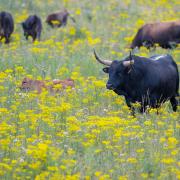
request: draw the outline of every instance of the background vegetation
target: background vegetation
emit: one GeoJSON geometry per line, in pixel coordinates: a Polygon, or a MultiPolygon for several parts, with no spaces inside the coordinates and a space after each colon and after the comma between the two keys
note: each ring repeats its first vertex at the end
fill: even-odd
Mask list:
{"type": "MultiPolygon", "coordinates": [[[[102,72],[102,65],[98,64],[93,56],[93,47],[103,57],[120,60],[129,54],[129,46],[139,27],[146,23],[153,22],[176,20],[180,20],[180,2],[176,0],[155,0],[151,1],[141,0],[128,0],[124,1],[114,0],[40,0],[0,0],[0,11],[5,10],[11,12],[15,21],[15,29],[10,45],[4,45],[3,40],[0,45],[0,163],[0,179],[122,179],[180,179],[180,152],[179,143],[180,135],[179,112],[173,112],[168,102],[163,105],[158,116],[155,109],[150,110],[148,114],[141,114],[137,113],[136,117],[132,117],[123,99],[104,87],[108,76],[102,72]],[[53,96],[45,91],[40,95],[35,92],[24,93],[19,90],[23,77],[30,77],[34,79],[62,79],[70,77],[75,80],[75,90],[69,89],[53,96]],[[42,18],[43,26],[42,40],[39,42],[25,41],[20,23],[32,14],[37,14],[42,18]],[[76,20],[75,24],[69,19],[67,27],[52,30],[45,22],[47,14],[64,8],[68,9],[76,20]]],[[[135,53],[142,56],[171,53],[178,65],[180,65],[180,47],[174,50],[165,50],[161,48],[149,52],[144,47],[135,53]]]]}

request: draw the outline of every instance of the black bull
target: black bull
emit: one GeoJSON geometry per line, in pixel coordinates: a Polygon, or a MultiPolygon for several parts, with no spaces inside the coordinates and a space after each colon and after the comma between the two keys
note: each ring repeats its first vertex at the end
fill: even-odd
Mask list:
{"type": "Polygon", "coordinates": [[[36,15],[32,15],[30,16],[23,22],[22,23],[22,27],[24,31],[24,35],[27,41],[28,39],[28,37],[31,36],[34,42],[36,39],[36,37],[39,41],[40,39],[42,28],[42,23],[40,17],[39,17],[36,15]]]}
{"type": "Polygon", "coordinates": [[[12,15],[10,13],[6,12],[2,11],[4,12],[0,12],[0,40],[4,38],[5,38],[5,42],[6,44],[10,42],[9,41],[10,37],[14,30],[14,23],[12,15]]]}
{"type": "Polygon", "coordinates": [[[131,103],[139,102],[141,105],[141,112],[145,112],[147,107],[148,106],[154,108],[158,108],[163,103],[168,100],[170,100],[173,110],[176,111],[178,103],[175,97],[180,95],[178,94],[179,88],[179,76],[178,69],[177,65],[173,59],[170,55],[159,55],[148,58],[144,57],[134,56],[136,55],[130,56],[121,61],[101,60],[97,55],[94,50],[94,54],[98,62],[109,67],[102,68],[104,72],[109,74],[109,79],[106,85],[107,89],[112,90],[116,93],[125,97],[126,102],[127,106],[133,109],[131,103]]]}

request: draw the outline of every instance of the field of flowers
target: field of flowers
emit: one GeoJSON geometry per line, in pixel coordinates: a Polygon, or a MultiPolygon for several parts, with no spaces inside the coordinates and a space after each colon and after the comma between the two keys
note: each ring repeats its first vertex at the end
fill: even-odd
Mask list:
{"type": "MultiPolygon", "coordinates": [[[[117,179],[121,180],[132,179],[180,179],[180,110],[173,112],[169,103],[165,103],[159,111],[159,115],[156,114],[156,110],[151,109],[148,114],[141,114],[137,112],[136,117],[132,116],[125,103],[123,98],[106,89],[105,85],[108,77],[102,71],[102,66],[97,63],[93,55],[93,47],[103,57],[114,59],[121,59],[129,54],[129,46],[139,27],[148,22],[165,21],[180,19],[180,0],[155,0],[151,1],[141,0],[128,0],[124,1],[114,0],[45,0],[41,1],[37,0],[0,0],[0,11],[6,10],[12,13],[15,21],[15,29],[10,45],[4,45],[3,40],[0,45],[0,164],[0,179],[31,179],[40,180],[49,179],[53,180],[78,179],[117,179]],[[44,90],[40,95],[35,92],[22,92],[19,88],[24,77],[29,77],[35,79],[47,79],[45,80],[72,78],[75,82],[75,89],[67,89],[58,94],[53,95],[44,90]],[[20,23],[31,14],[38,14],[43,20],[43,30],[42,37],[40,42],[25,41],[20,23]],[[45,22],[46,15],[64,7],[68,8],[76,20],[76,24],[69,19],[67,27],[52,30],[45,22]]],[[[180,68],[180,46],[174,50],[165,50],[161,48],[149,52],[143,47],[136,54],[143,56],[171,53],[180,68]]]]}

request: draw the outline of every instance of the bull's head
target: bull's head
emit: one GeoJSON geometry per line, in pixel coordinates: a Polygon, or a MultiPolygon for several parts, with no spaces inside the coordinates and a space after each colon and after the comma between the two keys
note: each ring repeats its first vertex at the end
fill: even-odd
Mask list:
{"type": "Polygon", "coordinates": [[[108,66],[104,68],[103,69],[104,72],[109,74],[109,79],[106,85],[107,89],[114,90],[115,90],[122,86],[126,83],[126,79],[131,70],[132,66],[134,63],[134,61],[130,52],[130,56],[126,59],[122,61],[113,60],[115,61],[110,60],[106,60],[100,59],[94,49],[94,54],[97,61],[102,64],[108,66]]]}
{"type": "Polygon", "coordinates": [[[23,29],[25,38],[27,39],[29,34],[29,30],[25,22],[22,22],[21,24],[23,29]]]}

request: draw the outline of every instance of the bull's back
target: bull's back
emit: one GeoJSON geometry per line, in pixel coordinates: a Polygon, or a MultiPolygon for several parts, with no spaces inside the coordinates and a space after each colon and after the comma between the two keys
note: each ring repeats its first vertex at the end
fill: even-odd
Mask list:
{"type": "Polygon", "coordinates": [[[62,20],[63,15],[60,11],[59,13],[55,13],[48,15],[48,16],[46,20],[47,21],[54,21],[58,20],[58,21],[62,20]]]}
{"type": "Polygon", "coordinates": [[[53,20],[57,20],[57,14],[52,14],[48,15],[48,16],[46,20],[46,22],[53,21],[53,20]]]}
{"type": "Polygon", "coordinates": [[[11,32],[11,34],[14,30],[14,22],[13,18],[11,14],[8,14],[5,19],[6,19],[7,26],[11,29],[9,29],[11,32]]]}
{"type": "Polygon", "coordinates": [[[168,55],[164,55],[160,56],[155,56],[150,59],[149,60],[149,64],[147,67],[146,71],[146,75],[145,79],[149,79],[149,84],[147,85],[157,90],[154,92],[159,93],[160,97],[163,94],[168,97],[172,96],[176,96],[178,92],[179,86],[179,75],[177,65],[173,59],[172,56],[168,55]]]}
{"type": "Polygon", "coordinates": [[[163,22],[161,23],[156,23],[152,24],[150,29],[149,33],[152,38],[155,44],[156,43],[162,43],[173,40],[173,38],[178,38],[178,34],[180,39],[180,34],[179,36],[180,30],[180,24],[177,22],[163,22]]]}

